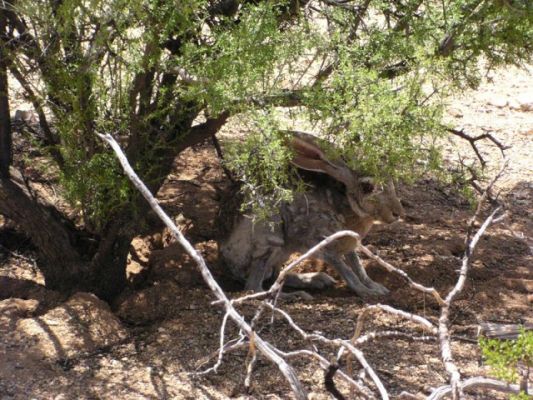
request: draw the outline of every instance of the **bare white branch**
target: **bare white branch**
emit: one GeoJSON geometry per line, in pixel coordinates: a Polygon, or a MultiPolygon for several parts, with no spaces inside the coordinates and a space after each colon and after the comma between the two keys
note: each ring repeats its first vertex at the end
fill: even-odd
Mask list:
{"type": "Polygon", "coordinates": [[[463,289],[466,279],[472,254],[479,240],[486,230],[491,224],[500,210],[499,206],[488,217],[474,236],[469,242],[463,257],[459,277],[454,287],[445,298],[445,305],[441,307],[441,314],[439,318],[439,336],[441,351],[441,356],[446,370],[450,376],[450,381],[452,389],[452,396],[454,400],[461,397],[462,386],[460,384],[460,373],[453,360],[451,348],[451,341],[449,329],[449,313],[451,305],[454,299],[463,289]]]}
{"type": "Polygon", "coordinates": [[[408,274],[401,270],[393,266],[372,252],[365,246],[360,246],[359,249],[366,255],[370,258],[377,262],[382,266],[388,271],[398,275],[407,281],[408,284],[415,289],[432,295],[437,301],[440,306],[444,305],[444,301],[440,295],[435,288],[431,287],[427,287],[415,282],[410,278],[408,274]]]}
{"type": "Polygon", "coordinates": [[[250,338],[253,334],[256,347],[264,356],[275,364],[288,382],[295,396],[299,400],[303,400],[307,399],[307,393],[297,376],[293,368],[268,345],[251,327],[237,311],[213,277],[206,264],[204,259],[200,254],[183,235],[169,216],[165,213],[149,190],[140,179],[132,168],[117,142],[111,135],[98,135],[111,146],[120,162],[127,176],[148,202],[154,211],[172,233],[175,238],[183,247],[186,251],[196,263],[204,280],[208,286],[215,295],[223,304],[226,312],[229,316],[246,334],[250,338]]]}
{"type": "MultiPolygon", "coordinates": [[[[516,394],[520,393],[520,385],[516,384],[509,384],[505,382],[494,379],[482,377],[474,377],[467,379],[461,383],[461,390],[469,390],[477,388],[494,390],[505,393],[509,393],[516,394]]],[[[430,396],[427,397],[427,400],[438,400],[452,393],[452,389],[451,385],[446,385],[438,388],[433,391],[430,396]]],[[[528,393],[533,393],[533,386],[528,386],[528,393]]]]}
{"type": "Polygon", "coordinates": [[[202,375],[207,374],[211,372],[215,372],[215,374],[222,363],[223,357],[226,351],[225,348],[225,339],[224,341],[225,333],[225,328],[228,320],[229,314],[227,313],[223,316],[223,320],[220,329],[220,343],[217,362],[211,367],[202,372],[199,372],[198,375],[202,375]]]}

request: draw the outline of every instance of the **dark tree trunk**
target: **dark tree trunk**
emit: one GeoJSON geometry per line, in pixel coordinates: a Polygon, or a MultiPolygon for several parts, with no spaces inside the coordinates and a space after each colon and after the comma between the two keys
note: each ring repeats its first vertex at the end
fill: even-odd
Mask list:
{"type": "MultiPolygon", "coordinates": [[[[144,222],[137,217],[147,214],[142,212],[147,206],[141,197],[129,204],[124,205],[122,211],[118,212],[98,235],[89,237],[86,233],[78,229],[60,213],[51,206],[43,204],[43,200],[33,197],[23,180],[10,165],[12,161],[11,140],[7,78],[8,60],[5,56],[5,14],[0,10],[1,55],[0,60],[0,142],[1,146],[0,157],[1,169],[0,196],[0,213],[13,220],[31,239],[39,252],[39,267],[44,275],[46,287],[68,294],[78,290],[86,290],[94,293],[103,299],[110,300],[117,296],[126,286],[126,264],[131,242],[144,222]]],[[[134,161],[144,154],[152,154],[152,158],[139,163],[146,166],[149,173],[141,174],[152,191],[156,192],[172,168],[173,160],[181,151],[214,135],[226,121],[229,115],[225,113],[215,118],[210,118],[204,123],[191,128],[192,122],[198,112],[194,104],[184,103],[181,107],[177,107],[170,126],[157,121],[143,127],[143,131],[153,131],[153,140],[135,146],[135,140],[130,143],[129,154],[134,161]],[[157,151],[152,152],[144,146],[153,146],[157,151]]],[[[164,84],[172,84],[172,79],[167,79],[164,84]]],[[[84,136],[92,136],[92,132],[86,132],[84,136]]],[[[91,126],[86,126],[87,131],[91,131],[91,126]]],[[[175,101],[169,97],[168,101],[175,101]]]]}
{"type": "Polygon", "coordinates": [[[128,224],[122,223],[122,219],[115,220],[103,237],[99,240],[96,254],[90,244],[94,239],[87,240],[87,235],[77,230],[56,211],[52,211],[32,198],[24,186],[15,180],[0,179],[0,213],[16,222],[29,237],[37,248],[39,253],[38,265],[45,278],[46,287],[67,294],[80,290],[89,291],[106,300],[111,300],[123,290],[126,284],[126,263],[134,230],[125,228],[128,224]]]}
{"type": "Polygon", "coordinates": [[[0,213],[4,215],[17,223],[23,231],[27,234],[38,249],[40,256],[39,265],[49,288],[67,292],[69,287],[75,286],[75,282],[80,281],[79,277],[85,273],[82,259],[75,249],[73,241],[74,235],[58,218],[45,207],[32,198],[24,186],[14,180],[4,178],[0,179],[0,213]]]}
{"type": "Polygon", "coordinates": [[[7,56],[6,37],[7,19],[5,10],[0,9],[0,176],[6,179],[9,175],[9,169],[12,159],[12,137],[10,116],[8,92],[7,66],[7,56]]]}
{"type": "MultiPolygon", "coordinates": [[[[11,168],[11,178],[1,178],[0,183],[0,213],[16,222],[31,239],[39,251],[39,267],[44,275],[47,288],[68,294],[78,290],[90,291],[105,300],[110,300],[117,296],[126,287],[126,265],[131,241],[138,232],[144,221],[133,217],[133,209],[137,210],[136,215],[146,215],[147,207],[143,199],[139,197],[136,204],[126,205],[121,213],[115,216],[103,231],[100,237],[91,237],[79,230],[56,210],[43,204],[31,195],[21,177],[17,177],[16,171],[11,168]]],[[[185,139],[172,150],[177,153],[215,134],[229,117],[225,113],[219,117],[211,119],[191,129],[185,139]]],[[[162,177],[168,175],[173,163],[167,162],[164,166],[165,171],[159,170],[161,176],[153,189],[155,193],[163,181],[162,177]]],[[[171,153],[165,156],[171,159],[171,153]]]]}

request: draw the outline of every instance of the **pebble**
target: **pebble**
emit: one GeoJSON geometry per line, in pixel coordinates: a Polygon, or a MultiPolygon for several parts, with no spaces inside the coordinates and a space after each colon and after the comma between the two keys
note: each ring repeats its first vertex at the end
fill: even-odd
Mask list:
{"type": "Polygon", "coordinates": [[[520,95],[516,99],[520,106],[520,110],[523,111],[533,111],[533,93],[524,93],[520,95]]]}
{"type": "Polygon", "coordinates": [[[507,106],[508,104],[508,99],[504,97],[498,96],[494,96],[494,97],[489,100],[488,100],[487,104],[494,106],[498,108],[502,108],[507,106]]]}
{"type": "Polygon", "coordinates": [[[459,118],[463,118],[464,115],[463,114],[459,109],[455,108],[451,108],[447,110],[448,114],[454,117],[459,118]]]}

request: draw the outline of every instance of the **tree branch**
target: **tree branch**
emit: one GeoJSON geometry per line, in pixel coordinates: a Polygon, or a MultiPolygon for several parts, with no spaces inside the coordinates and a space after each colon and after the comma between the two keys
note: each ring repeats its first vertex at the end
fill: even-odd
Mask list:
{"type": "Polygon", "coordinates": [[[299,400],[303,400],[307,399],[307,394],[305,390],[292,367],[281,357],[273,350],[271,346],[260,337],[236,310],[219,285],[214,279],[203,258],[200,254],[183,235],[176,226],[170,217],[166,214],[145,185],[139,178],[130,165],[124,154],[115,140],[111,135],[98,135],[112,147],[123,168],[126,175],[149,203],[152,209],[164,223],[176,239],[196,263],[204,280],[213,293],[223,304],[226,312],[232,320],[236,323],[238,327],[244,331],[251,341],[252,336],[258,350],[268,359],[275,364],[288,382],[295,396],[299,400]]]}
{"type": "MultiPolygon", "coordinates": [[[[505,393],[519,394],[521,390],[519,384],[509,384],[505,382],[494,379],[482,377],[473,377],[463,381],[461,384],[461,389],[465,391],[477,388],[488,389],[494,390],[505,393]]],[[[446,385],[438,388],[433,391],[430,396],[427,397],[427,400],[438,400],[452,393],[452,386],[446,385]]],[[[528,392],[533,394],[533,386],[528,386],[528,392]]]]}
{"type": "Polygon", "coordinates": [[[460,130],[451,128],[447,128],[447,131],[452,134],[462,138],[468,141],[472,147],[483,168],[486,164],[486,161],[485,161],[475,143],[480,140],[487,139],[493,142],[500,150],[503,155],[504,151],[511,148],[511,146],[508,146],[502,143],[497,139],[489,133],[485,133],[477,136],[471,136],[465,133],[463,129],[460,130]]]}

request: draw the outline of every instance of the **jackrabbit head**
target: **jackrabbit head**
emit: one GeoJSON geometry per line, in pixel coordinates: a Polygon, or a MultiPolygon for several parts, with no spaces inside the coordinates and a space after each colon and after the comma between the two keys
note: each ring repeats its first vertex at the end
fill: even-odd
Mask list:
{"type": "Polygon", "coordinates": [[[329,160],[315,138],[308,134],[300,132],[294,132],[289,144],[294,152],[292,163],[297,167],[304,170],[318,172],[326,174],[344,185],[347,202],[355,215],[360,218],[369,218],[386,223],[392,223],[406,214],[397,195],[394,183],[392,179],[380,187],[374,183],[373,178],[363,176],[352,169],[342,160],[329,160]]]}
{"type": "Polygon", "coordinates": [[[376,191],[372,194],[367,196],[363,201],[363,209],[367,211],[374,219],[374,220],[389,224],[394,222],[401,218],[405,218],[405,211],[397,195],[394,183],[391,178],[387,183],[382,186],[381,190],[376,191]]]}
{"type": "Polygon", "coordinates": [[[316,143],[316,139],[311,135],[300,132],[294,132],[289,145],[295,153],[291,161],[293,165],[303,170],[324,173],[328,175],[344,185],[347,200],[353,212],[358,216],[362,218],[368,216],[362,205],[364,197],[368,194],[368,186],[361,176],[347,166],[343,161],[339,160],[333,161],[327,158],[320,146],[316,143]]]}

